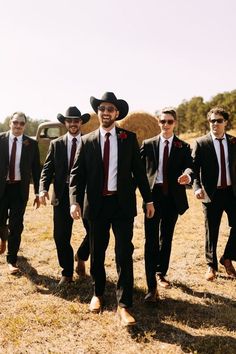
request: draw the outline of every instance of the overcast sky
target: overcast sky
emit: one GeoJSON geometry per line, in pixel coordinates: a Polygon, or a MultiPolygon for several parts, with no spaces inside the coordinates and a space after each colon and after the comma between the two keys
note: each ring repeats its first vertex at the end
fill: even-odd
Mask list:
{"type": "Polygon", "coordinates": [[[58,112],[64,114],[68,106],[75,105],[84,113],[92,111],[89,102],[90,95],[100,98],[105,91],[113,91],[118,98],[124,99],[129,103],[130,111],[142,110],[152,113],[167,105],[177,106],[185,99],[189,99],[194,96],[201,96],[206,100],[220,92],[236,90],[236,0],[144,0],[0,0],[0,121],[4,120],[6,116],[18,110],[22,110],[29,116],[36,119],[46,119],[55,120],[58,112]]]}

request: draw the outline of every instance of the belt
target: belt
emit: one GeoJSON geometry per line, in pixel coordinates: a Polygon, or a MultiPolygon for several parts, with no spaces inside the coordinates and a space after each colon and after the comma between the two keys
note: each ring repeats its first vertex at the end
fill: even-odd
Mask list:
{"type": "Polygon", "coordinates": [[[105,194],[103,194],[104,197],[117,195],[117,191],[109,191],[105,194]]]}
{"type": "Polygon", "coordinates": [[[18,184],[22,181],[18,180],[12,181],[8,180],[5,182],[8,184],[18,184]]]}

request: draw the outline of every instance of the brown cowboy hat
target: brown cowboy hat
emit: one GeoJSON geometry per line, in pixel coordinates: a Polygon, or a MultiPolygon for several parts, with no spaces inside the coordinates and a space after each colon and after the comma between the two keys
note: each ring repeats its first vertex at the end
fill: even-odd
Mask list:
{"type": "Polygon", "coordinates": [[[125,101],[121,99],[117,99],[114,93],[112,92],[105,92],[102,97],[101,99],[96,99],[95,97],[91,96],[90,99],[90,103],[95,112],[97,113],[99,105],[104,102],[107,102],[112,104],[116,107],[119,112],[119,115],[117,119],[115,120],[119,120],[123,118],[128,114],[129,108],[128,103],[125,101]]]}
{"type": "Polygon", "coordinates": [[[69,107],[66,111],[65,116],[59,113],[57,116],[57,118],[60,122],[64,124],[65,123],[65,119],[73,119],[78,118],[82,120],[82,124],[84,124],[88,122],[90,118],[90,114],[86,113],[82,115],[81,114],[81,113],[77,107],[73,106],[74,107],[69,107]]]}

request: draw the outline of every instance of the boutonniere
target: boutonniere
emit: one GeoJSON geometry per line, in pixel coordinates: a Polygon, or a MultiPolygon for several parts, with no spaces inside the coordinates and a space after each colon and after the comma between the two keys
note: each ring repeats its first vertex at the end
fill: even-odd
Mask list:
{"type": "Polygon", "coordinates": [[[230,144],[236,144],[236,137],[230,137],[229,140],[230,144]]]}
{"type": "Polygon", "coordinates": [[[178,148],[182,148],[183,146],[181,141],[174,141],[173,143],[174,147],[178,148]]]}
{"type": "Polygon", "coordinates": [[[28,146],[30,143],[31,142],[27,139],[23,141],[23,145],[28,146]]]}
{"type": "Polygon", "coordinates": [[[120,139],[122,141],[126,139],[127,139],[127,133],[123,131],[120,131],[118,135],[118,139],[120,139]]]}

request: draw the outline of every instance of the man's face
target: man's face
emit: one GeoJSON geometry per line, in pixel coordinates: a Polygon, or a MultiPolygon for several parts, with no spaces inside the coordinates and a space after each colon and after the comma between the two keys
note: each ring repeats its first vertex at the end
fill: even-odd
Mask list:
{"type": "Polygon", "coordinates": [[[82,123],[82,120],[79,118],[66,118],[65,121],[65,126],[66,128],[72,136],[77,136],[80,132],[81,127],[82,123]]]}
{"type": "Polygon", "coordinates": [[[167,113],[162,113],[159,118],[159,127],[160,125],[161,132],[167,136],[172,136],[173,134],[174,129],[176,124],[176,121],[172,115],[167,113]]]}
{"type": "Polygon", "coordinates": [[[11,131],[14,136],[19,136],[23,134],[25,129],[25,123],[26,125],[25,117],[16,113],[16,114],[13,115],[12,119],[10,119],[9,126],[11,131]]]}
{"type": "Polygon", "coordinates": [[[109,129],[108,130],[112,129],[115,124],[115,120],[118,118],[119,114],[119,112],[115,106],[115,105],[112,104],[107,102],[102,102],[98,108],[98,117],[100,125],[105,129],[109,129]]]}
{"type": "Polygon", "coordinates": [[[223,136],[225,132],[225,128],[227,124],[227,121],[225,121],[222,115],[218,114],[212,113],[210,117],[209,116],[210,131],[217,137],[221,137],[223,136]]]}

